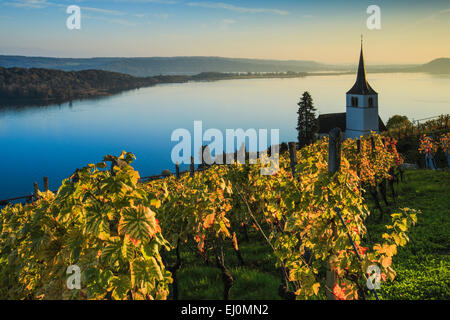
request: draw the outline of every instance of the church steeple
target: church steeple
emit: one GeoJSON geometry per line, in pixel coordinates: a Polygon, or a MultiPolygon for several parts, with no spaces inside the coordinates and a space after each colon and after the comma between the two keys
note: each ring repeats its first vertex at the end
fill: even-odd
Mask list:
{"type": "Polygon", "coordinates": [[[361,49],[356,81],[352,88],[347,92],[346,99],[346,138],[358,138],[370,134],[371,131],[378,132],[380,131],[380,121],[378,113],[378,94],[371,87],[367,81],[364,61],[362,39],[361,40],[361,49]]]}
{"type": "Polygon", "coordinates": [[[354,85],[347,93],[348,94],[362,95],[377,94],[377,92],[371,88],[366,78],[366,73],[363,54],[362,35],[361,38],[361,47],[359,63],[356,81],[354,85]]]}

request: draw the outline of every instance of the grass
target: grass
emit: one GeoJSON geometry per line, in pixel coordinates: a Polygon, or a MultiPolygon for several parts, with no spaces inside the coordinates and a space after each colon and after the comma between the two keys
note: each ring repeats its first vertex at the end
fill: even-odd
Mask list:
{"type": "MultiPolygon", "coordinates": [[[[406,181],[395,186],[399,196],[395,204],[393,199],[389,197],[390,206],[383,205],[384,217],[376,210],[371,200],[367,201],[372,214],[368,222],[370,244],[380,240],[385,231],[384,225],[390,223],[390,213],[394,213],[397,208],[407,207],[421,210],[417,224],[409,233],[410,241],[406,247],[400,248],[393,260],[393,266],[397,273],[396,279],[391,283],[383,283],[380,293],[381,299],[450,299],[450,260],[449,256],[450,226],[450,171],[411,170],[406,172],[406,181]]],[[[230,293],[231,299],[242,300],[273,300],[280,299],[278,292],[281,276],[274,267],[275,258],[264,240],[255,232],[250,232],[250,242],[240,242],[240,250],[246,266],[238,266],[238,261],[232,249],[225,252],[226,262],[235,281],[230,293]]],[[[220,270],[213,265],[207,266],[189,245],[184,245],[181,254],[183,265],[178,274],[178,280],[180,292],[179,299],[223,299],[223,287],[220,270]]],[[[168,262],[173,262],[173,256],[168,256],[168,262]]]]}
{"type": "MultiPolygon", "coordinates": [[[[407,182],[398,184],[399,197],[397,203],[387,209],[392,213],[396,208],[407,207],[421,210],[422,214],[418,215],[418,223],[409,233],[410,241],[407,246],[399,249],[398,254],[394,256],[393,263],[394,268],[397,272],[397,278],[391,283],[382,284],[381,294],[384,299],[450,299],[450,259],[449,255],[450,243],[450,188],[449,184],[450,178],[450,171],[443,171],[418,170],[407,172],[406,176],[407,182]]],[[[368,225],[373,240],[379,240],[383,230],[382,224],[372,221],[368,225]]],[[[388,223],[387,214],[382,221],[388,223]]]]}
{"type": "MultiPolygon", "coordinates": [[[[238,260],[233,250],[229,248],[225,252],[226,260],[226,264],[234,280],[230,295],[231,300],[279,300],[278,292],[278,288],[280,284],[280,277],[274,267],[275,263],[275,259],[270,248],[260,239],[256,233],[250,233],[250,242],[241,242],[240,247],[241,253],[245,261],[246,266],[239,266],[238,260]]],[[[206,265],[200,257],[195,253],[193,248],[188,245],[182,246],[181,257],[183,264],[177,275],[179,286],[179,298],[183,300],[204,300],[217,299],[219,300],[223,298],[223,286],[220,270],[214,265],[206,265]]],[[[173,263],[175,257],[170,257],[169,264],[173,263]]]]}

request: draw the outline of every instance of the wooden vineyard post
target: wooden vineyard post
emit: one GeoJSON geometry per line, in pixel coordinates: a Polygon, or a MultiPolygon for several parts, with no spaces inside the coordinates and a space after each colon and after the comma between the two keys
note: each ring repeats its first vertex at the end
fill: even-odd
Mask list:
{"type": "Polygon", "coordinates": [[[38,199],[38,195],[39,191],[38,185],[35,181],[33,184],[34,190],[34,200],[37,200],[38,199]]]}
{"type": "Polygon", "coordinates": [[[43,179],[44,185],[44,190],[45,192],[49,191],[49,184],[48,177],[44,177],[43,179]]]}
{"type": "MultiPolygon", "coordinates": [[[[336,172],[340,171],[341,155],[341,144],[342,134],[339,128],[335,128],[330,131],[329,136],[329,149],[328,170],[330,175],[334,175],[336,172]]],[[[330,289],[326,291],[327,300],[336,300],[336,296],[332,292],[334,287],[336,283],[336,274],[331,269],[331,265],[328,261],[326,275],[326,286],[330,289]]]]}
{"type": "Polygon", "coordinates": [[[194,157],[192,155],[191,157],[190,172],[190,176],[193,177],[194,177],[195,167],[194,161],[194,157]]]}
{"type": "Polygon", "coordinates": [[[180,167],[178,161],[176,164],[176,179],[179,179],[180,177],[180,167]]]}
{"type": "MultiPolygon", "coordinates": [[[[179,298],[179,288],[178,283],[177,272],[180,268],[182,263],[181,261],[180,252],[181,240],[179,236],[178,235],[177,244],[175,249],[176,257],[176,261],[174,265],[172,266],[168,266],[168,270],[172,273],[172,280],[173,278],[172,287],[172,299],[174,300],[178,300],[179,298]]],[[[176,180],[180,179],[180,169],[178,161],[176,164],[176,180]]]]}
{"type": "Polygon", "coordinates": [[[290,163],[291,165],[292,175],[295,179],[295,167],[298,161],[297,158],[297,152],[296,143],[294,142],[289,142],[290,163]]]}
{"type": "Polygon", "coordinates": [[[370,137],[371,145],[371,150],[372,154],[375,153],[375,141],[373,136],[370,137]]]}
{"type": "MultiPolygon", "coordinates": [[[[278,291],[280,297],[287,300],[295,300],[295,296],[294,292],[289,291],[288,284],[289,281],[288,276],[288,272],[283,263],[283,267],[280,269],[282,270],[281,275],[281,282],[278,291]]],[[[298,162],[297,153],[297,149],[296,142],[289,142],[288,145],[289,152],[290,158],[290,164],[293,178],[295,178],[296,171],[295,167],[298,162]]],[[[272,148],[271,146],[271,150],[273,150],[272,148]]]]}
{"type": "Polygon", "coordinates": [[[339,128],[335,128],[330,131],[329,136],[329,167],[328,169],[329,173],[333,174],[339,171],[340,171],[341,153],[341,144],[342,134],[339,128]]]}
{"type": "MultiPolygon", "coordinates": [[[[357,156],[359,157],[361,154],[361,139],[356,139],[357,151],[357,156]]],[[[358,165],[356,169],[357,171],[357,176],[360,177],[360,165],[358,165]]],[[[361,183],[359,179],[359,184],[361,188],[361,183]]]]}
{"type": "MultiPolygon", "coordinates": [[[[379,185],[380,191],[382,195],[384,201],[386,205],[389,205],[387,198],[386,192],[387,186],[387,179],[385,178],[383,178],[379,185]]],[[[382,141],[382,145],[383,149],[387,149],[386,144],[386,140],[383,136],[382,141]]],[[[403,129],[403,128],[398,129],[400,130],[399,141],[401,137],[401,133],[403,129]]]]}

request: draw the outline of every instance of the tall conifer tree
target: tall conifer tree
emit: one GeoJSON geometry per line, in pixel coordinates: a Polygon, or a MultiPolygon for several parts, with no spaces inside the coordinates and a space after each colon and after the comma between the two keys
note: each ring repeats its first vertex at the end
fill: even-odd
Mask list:
{"type": "Polygon", "coordinates": [[[313,100],[310,94],[306,90],[303,94],[298,104],[299,108],[297,113],[298,115],[297,129],[298,133],[298,141],[301,148],[313,142],[316,134],[318,130],[318,126],[315,112],[317,112],[313,105],[313,100]]]}

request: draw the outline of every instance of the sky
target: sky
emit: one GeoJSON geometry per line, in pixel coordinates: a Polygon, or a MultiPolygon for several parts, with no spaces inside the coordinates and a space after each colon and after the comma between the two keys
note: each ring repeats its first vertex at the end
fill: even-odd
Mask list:
{"type": "Polygon", "coordinates": [[[272,1],[240,0],[81,0],[0,0],[0,54],[15,55],[63,57],[140,57],[163,56],[212,56],[291,60],[312,60],[325,63],[353,64],[358,59],[361,33],[363,34],[366,60],[369,64],[425,63],[440,57],[450,57],[450,0],[438,0],[418,1],[414,0],[378,1],[351,0],[347,1],[323,0],[308,1],[298,0],[282,0],[272,1]],[[66,11],[71,4],[81,7],[81,30],[70,30],[65,26],[69,15],[66,11]],[[369,30],[367,24],[369,5],[378,5],[381,11],[381,29],[369,30]]]}

